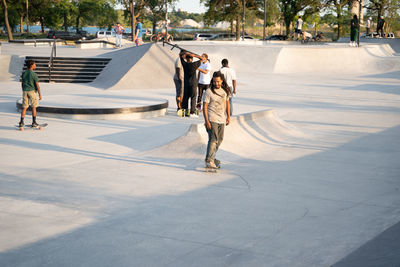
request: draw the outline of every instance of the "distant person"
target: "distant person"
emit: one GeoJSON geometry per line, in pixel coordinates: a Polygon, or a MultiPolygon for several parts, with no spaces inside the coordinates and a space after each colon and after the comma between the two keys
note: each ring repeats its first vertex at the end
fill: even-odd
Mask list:
{"type": "Polygon", "coordinates": [[[378,20],[377,27],[377,34],[383,38],[385,37],[385,33],[384,31],[386,24],[386,23],[384,19],[382,15],[378,20]]]}
{"type": "Polygon", "coordinates": [[[371,27],[372,19],[370,16],[367,20],[366,25],[366,36],[369,36],[370,35],[370,31],[371,27]]]}
{"type": "Polygon", "coordinates": [[[184,90],[182,104],[182,109],[189,110],[189,98],[190,100],[190,116],[196,117],[195,111],[196,107],[197,85],[197,80],[196,71],[200,66],[202,57],[194,54],[190,54],[189,52],[184,52],[180,54],[181,61],[184,71],[184,90]],[[193,62],[193,57],[199,58],[199,61],[193,62]]]}
{"type": "Polygon", "coordinates": [[[217,151],[223,140],[224,136],[224,127],[230,123],[229,99],[230,92],[229,88],[225,81],[224,76],[219,70],[218,72],[214,72],[210,88],[206,90],[204,97],[203,108],[203,113],[205,122],[205,126],[208,134],[208,141],[205,162],[207,169],[216,169],[220,167],[220,161],[215,158],[217,151]]]}
{"type": "Polygon", "coordinates": [[[175,62],[175,70],[174,81],[176,89],[176,96],[177,110],[182,109],[182,105],[184,89],[184,72],[182,64],[179,55],[175,62]]]}
{"type": "Polygon", "coordinates": [[[237,85],[236,81],[237,79],[235,70],[233,68],[229,67],[229,63],[227,59],[223,59],[221,62],[222,66],[220,70],[221,73],[223,74],[227,84],[230,90],[229,98],[230,106],[230,114],[228,115],[232,116],[233,112],[233,99],[232,101],[233,95],[236,95],[237,91],[237,85]]]}
{"type": "Polygon", "coordinates": [[[142,33],[143,26],[140,18],[137,18],[136,21],[137,23],[135,29],[135,35],[134,40],[136,44],[136,46],[140,46],[143,45],[143,41],[142,39],[143,31],[142,33]]]}
{"type": "Polygon", "coordinates": [[[312,39],[313,39],[313,37],[311,33],[304,31],[302,33],[302,43],[307,42],[312,39]]]}
{"type": "Polygon", "coordinates": [[[114,30],[116,34],[115,40],[116,46],[117,48],[121,48],[122,46],[122,37],[123,33],[125,30],[125,28],[123,26],[122,27],[118,21],[116,25],[114,28],[114,30]]]}
{"type": "Polygon", "coordinates": [[[302,35],[302,31],[303,21],[301,17],[300,15],[296,22],[295,27],[295,38],[298,39],[302,35]]]}
{"type": "Polygon", "coordinates": [[[40,89],[38,76],[34,71],[36,68],[36,64],[34,60],[29,60],[26,62],[27,70],[23,72],[21,77],[22,81],[21,86],[22,84],[23,98],[21,116],[19,124],[20,128],[24,127],[24,120],[29,104],[32,108],[32,127],[39,127],[39,125],[36,121],[36,116],[37,114],[36,109],[39,104],[37,93],[39,96],[39,100],[42,100],[41,90],[40,89]]]}
{"type": "Polygon", "coordinates": [[[200,67],[198,68],[199,72],[198,83],[198,93],[197,104],[196,106],[197,110],[201,110],[201,105],[203,94],[203,92],[209,88],[210,87],[211,77],[211,71],[212,67],[210,62],[208,60],[208,55],[204,53],[203,53],[200,67]]]}
{"type": "Polygon", "coordinates": [[[353,18],[350,23],[351,28],[350,29],[350,46],[352,46],[354,47],[358,45],[356,44],[358,35],[359,23],[357,15],[354,15],[353,18]]]}

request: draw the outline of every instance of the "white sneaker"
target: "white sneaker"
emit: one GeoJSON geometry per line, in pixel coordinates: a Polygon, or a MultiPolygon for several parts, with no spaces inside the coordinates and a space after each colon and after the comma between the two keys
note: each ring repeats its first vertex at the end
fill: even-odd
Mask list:
{"type": "Polygon", "coordinates": [[[217,169],[218,168],[215,164],[214,162],[206,162],[206,168],[213,169],[217,169]]]}

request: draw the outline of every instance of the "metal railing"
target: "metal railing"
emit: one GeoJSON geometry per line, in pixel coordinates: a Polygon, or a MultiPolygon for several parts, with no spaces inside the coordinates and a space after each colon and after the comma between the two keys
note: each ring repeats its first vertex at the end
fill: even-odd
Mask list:
{"type": "Polygon", "coordinates": [[[54,39],[52,48],[50,57],[48,65],[49,73],[49,84],[51,81],[51,75],[52,69],[54,65],[54,60],[56,57],[56,39],[54,39]]]}

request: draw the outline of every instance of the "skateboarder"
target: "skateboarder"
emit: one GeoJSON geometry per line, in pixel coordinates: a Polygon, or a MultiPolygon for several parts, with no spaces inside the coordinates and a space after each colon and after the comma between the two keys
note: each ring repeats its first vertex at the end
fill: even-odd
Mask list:
{"type": "Polygon", "coordinates": [[[222,67],[220,70],[223,75],[224,75],[226,82],[228,85],[230,89],[229,101],[230,103],[230,115],[231,117],[233,113],[232,98],[235,93],[236,94],[237,89],[236,86],[236,73],[234,69],[229,67],[229,63],[227,59],[223,59],[221,63],[222,63],[222,67]]]}
{"type": "Polygon", "coordinates": [[[211,71],[212,67],[210,62],[208,62],[208,55],[204,53],[203,55],[202,53],[202,58],[200,67],[198,68],[199,72],[198,83],[198,92],[197,107],[196,105],[197,110],[201,110],[201,104],[203,93],[203,92],[209,88],[211,80],[211,71]]]}
{"type": "Polygon", "coordinates": [[[180,53],[181,62],[184,70],[184,91],[182,104],[182,108],[187,110],[189,107],[189,98],[191,103],[190,106],[190,116],[198,116],[195,114],[196,104],[197,87],[197,83],[196,70],[200,67],[201,61],[193,62],[193,57],[197,58],[202,59],[202,57],[188,52],[180,53]]]}
{"type": "Polygon", "coordinates": [[[176,96],[177,110],[182,109],[182,104],[184,88],[184,73],[182,64],[180,60],[180,57],[178,57],[175,62],[175,70],[174,81],[176,89],[176,96]]]}
{"type": "Polygon", "coordinates": [[[29,60],[26,62],[27,68],[23,73],[21,77],[22,79],[21,86],[22,84],[23,98],[21,116],[19,124],[20,128],[24,127],[24,119],[28,108],[30,104],[32,108],[32,127],[37,127],[39,126],[36,120],[36,108],[39,103],[36,92],[39,96],[39,100],[42,100],[41,90],[40,89],[38,76],[34,71],[36,68],[36,64],[33,60],[29,60]]]}
{"type": "Polygon", "coordinates": [[[220,165],[220,161],[214,158],[223,140],[225,124],[229,126],[230,120],[229,101],[230,89],[226,82],[223,74],[219,71],[218,72],[214,72],[210,88],[206,90],[204,97],[203,108],[203,113],[205,121],[205,125],[208,135],[208,143],[205,161],[206,165],[206,169],[217,169],[220,165]]]}

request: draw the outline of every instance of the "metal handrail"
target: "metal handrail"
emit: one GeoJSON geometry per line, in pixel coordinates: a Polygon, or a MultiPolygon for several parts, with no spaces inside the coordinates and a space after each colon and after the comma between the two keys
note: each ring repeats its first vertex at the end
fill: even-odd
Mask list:
{"type": "Polygon", "coordinates": [[[51,81],[51,72],[54,65],[54,58],[56,58],[56,39],[54,39],[52,48],[50,57],[48,65],[49,73],[49,84],[51,81]]]}

